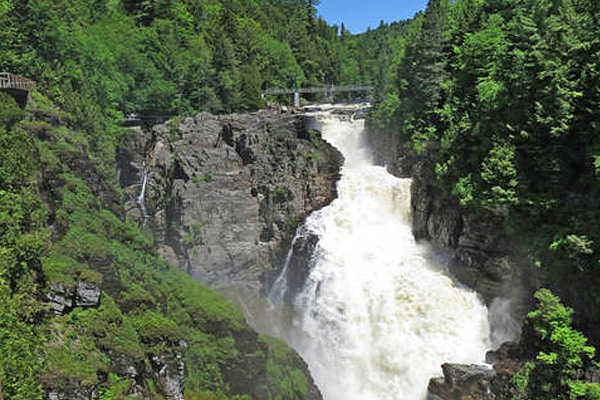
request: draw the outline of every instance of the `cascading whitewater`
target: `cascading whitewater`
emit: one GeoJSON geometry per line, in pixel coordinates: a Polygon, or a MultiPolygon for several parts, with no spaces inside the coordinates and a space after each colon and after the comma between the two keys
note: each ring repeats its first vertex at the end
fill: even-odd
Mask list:
{"type": "Polygon", "coordinates": [[[140,193],[136,200],[136,201],[140,207],[141,212],[142,216],[142,225],[144,226],[148,216],[145,204],[145,196],[147,184],[148,174],[144,164],[144,167],[140,193]]]}
{"type": "MultiPolygon", "coordinates": [[[[323,137],[339,149],[346,158],[338,188],[339,197],[328,206],[312,214],[301,228],[319,236],[318,243],[310,259],[310,272],[305,285],[294,298],[292,323],[273,328],[273,332],[283,337],[303,356],[326,400],[417,400],[425,398],[428,379],[439,374],[442,362],[479,363],[490,345],[487,311],[475,293],[459,286],[444,271],[441,261],[425,245],[416,243],[411,232],[410,219],[410,179],[397,179],[371,162],[368,151],[361,144],[363,121],[350,122],[324,117],[321,121],[323,137]]],[[[286,268],[275,286],[273,301],[281,301],[286,268]]]]}

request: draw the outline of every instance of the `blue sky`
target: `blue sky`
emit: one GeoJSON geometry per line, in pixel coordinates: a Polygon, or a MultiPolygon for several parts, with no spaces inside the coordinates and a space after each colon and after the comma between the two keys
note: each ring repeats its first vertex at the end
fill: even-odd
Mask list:
{"type": "Polygon", "coordinates": [[[345,27],[353,33],[361,33],[367,30],[367,27],[376,28],[382,20],[388,23],[404,19],[412,18],[416,12],[425,8],[428,0],[321,0],[320,4],[318,7],[319,15],[325,19],[329,24],[336,24],[340,26],[343,21],[345,27]]]}

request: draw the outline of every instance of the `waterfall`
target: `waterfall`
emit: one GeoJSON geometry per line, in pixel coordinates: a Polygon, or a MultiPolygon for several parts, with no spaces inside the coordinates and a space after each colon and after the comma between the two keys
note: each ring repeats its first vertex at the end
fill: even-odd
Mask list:
{"type": "MultiPolygon", "coordinates": [[[[292,305],[292,317],[286,320],[285,326],[272,327],[272,332],[281,336],[303,356],[325,400],[425,400],[429,377],[441,375],[440,365],[444,362],[481,363],[490,343],[487,309],[474,292],[460,286],[447,274],[440,259],[424,244],[415,242],[411,229],[410,200],[410,180],[393,177],[383,168],[373,165],[368,151],[362,142],[363,121],[344,121],[323,117],[321,121],[323,137],[339,149],[345,157],[341,180],[338,184],[339,197],[328,206],[310,215],[302,228],[319,238],[310,260],[310,271],[303,288],[299,288],[292,305]]],[[[272,302],[280,302],[283,298],[281,285],[286,283],[287,264],[272,291],[272,302]]]]}
{"type": "Polygon", "coordinates": [[[145,193],[146,191],[148,174],[146,169],[144,165],[143,176],[141,186],[141,190],[139,195],[136,200],[136,201],[140,207],[141,212],[142,216],[142,226],[145,226],[146,221],[148,217],[147,211],[145,205],[145,193]]]}
{"type": "Polygon", "coordinates": [[[287,275],[292,256],[293,254],[294,246],[301,236],[299,227],[292,241],[284,262],[284,266],[280,274],[273,284],[269,293],[269,300],[274,304],[278,304],[284,301],[285,295],[287,291],[287,286],[288,282],[287,275]]]}

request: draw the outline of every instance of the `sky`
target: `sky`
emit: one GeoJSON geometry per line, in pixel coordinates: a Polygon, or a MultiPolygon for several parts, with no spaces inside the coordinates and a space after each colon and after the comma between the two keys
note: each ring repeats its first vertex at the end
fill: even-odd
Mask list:
{"type": "Polygon", "coordinates": [[[326,20],[330,25],[337,24],[339,27],[343,21],[345,28],[355,34],[365,32],[369,26],[372,29],[379,27],[381,19],[387,23],[412,18],[416,12],[425,9],[428,0],[320,0],[320,4],[317,8],[320,16],[326,20]]]}

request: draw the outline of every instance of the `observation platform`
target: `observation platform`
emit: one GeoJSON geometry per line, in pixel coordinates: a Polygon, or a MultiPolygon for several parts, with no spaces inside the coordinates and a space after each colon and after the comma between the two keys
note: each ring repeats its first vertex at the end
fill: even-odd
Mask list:
{"type": "Polygon", "coordinates": [[[36,86],[36,82],[34,81],[18,75],[6,72],[0,72],[0,90],[5,91],[15,98],[18,105],[23,109],[25,108],[31,91],[35,90],[36,86]]]}

